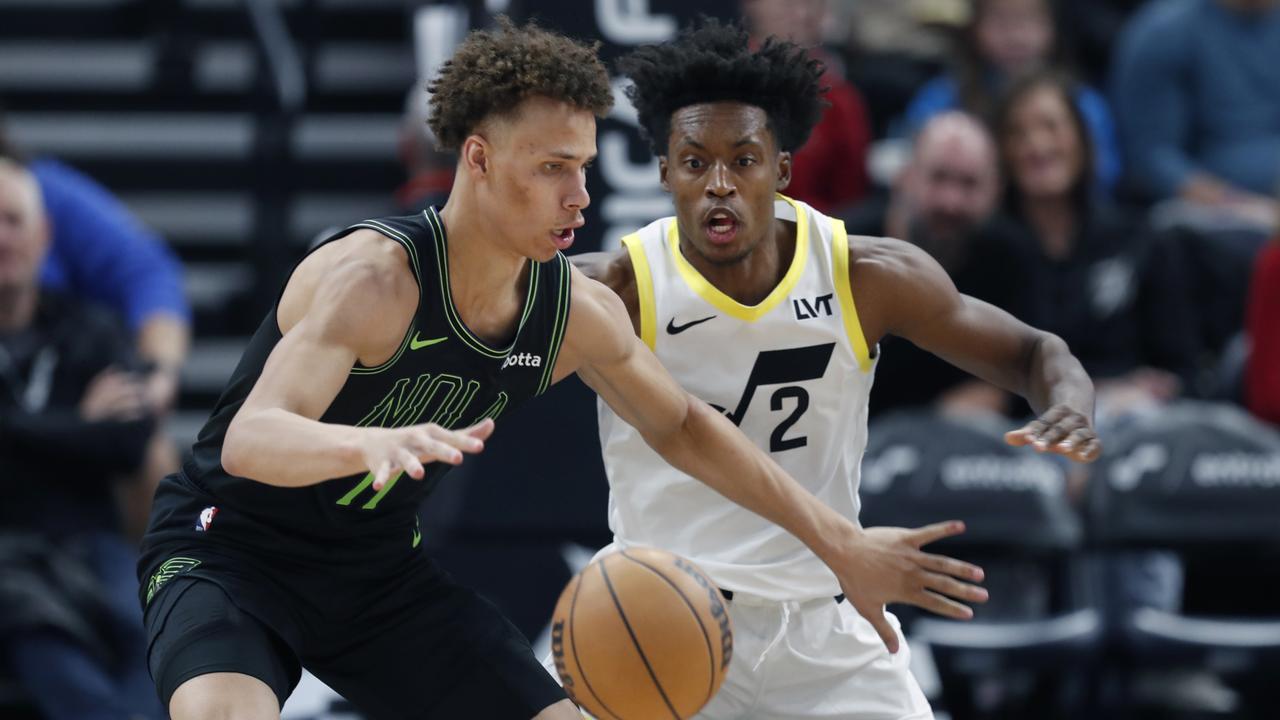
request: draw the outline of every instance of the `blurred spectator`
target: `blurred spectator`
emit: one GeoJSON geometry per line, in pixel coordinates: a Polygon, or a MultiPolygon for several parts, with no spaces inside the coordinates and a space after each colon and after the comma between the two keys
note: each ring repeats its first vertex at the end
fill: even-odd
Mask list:
{"type": "MultiPolygon", "coordinates": [[[[927,83],[917,94],[906,112],[907,131],[913,130],[934,114],[950,108],[961,108],[985,118],[990,116],[1000,95],[1013,82],[1035,71],[1064,63],[1050,0],[975,0],[971,18],[961,34],[952,71],[927,83]]],[[[1074,91],[1073,100],[1088,126],[1090,135],[1094,139],[1095,157],[1091,163],[1099,191],[1109,193],[1120,177],[1122,161],[1111,112],[1103,95],[1082,84],[1074,91]]]]}
{"type": "MultiPolygon", "coordinates": [[[[1017,246],[991,222],[999,198],[1000,184],[995,144],[986,128],[972,116],[951,110],[929,120],[916,138],[912,155],[888,199],[869,201],[846,219],[850,234],[894,237],[912,242],[929,253],[946,269],[961,292],[1017,313],[1026,303],[1029,290],[1024,283],[1026,262],[1017,246]]],[[[891,337],[882,341],[882,352],[889,357],[878,369],[871,400],[872,414],[905,407],[937,404],[946,412],[1006,411],[1007,395],[903,340],[891,337]]]]}
{"type": "MultiPolygon", "coordinates": [[[[64,292],[118,312],[135,337],[136,351],[146,375],[146,396],[150,409],[160,418],[172,408],[177,396],[180,370],[189,350],[191,312],[184,295],[182,267],[162,239],[142,225],[107,189],[71,167],[48,157],[35,159],[29,166],[40,188],[53,239],[40,274],[42,287],[64,292]]],[[[178,468],[178,451],[162,430],[157,430],[135,482],[119,485],[127,534],[139,538],[146,524],[154,488],[162,477],[178,468]]],[[[16,157],[19,153],[7,144],[0,121],[0,157],[16,157]]]]}
{"type": "Polygon", "coordinates": [[[1250,291],[1247,324],[1247,330],[1252,347],[1246,371],[1246,397],[1249,408],[1256,416],[1280,426],[1280,237],[1277,237],[1258,257],[1250,291]]]}
{"type": "Polygon", "coordinates": [[[141,614],[136,594],[135,553],[120,533],[111,487],[113,476],[138,469],[154,427],[143,379],[132,372],[127,336],[105,315],[67,297],[39,287],[39,271],[50,242],[37,183],[30,173],[12,161],[0,159],[0,653],[45,716],[54,720],[99,717],[163,717],[145,666],[141,614]]]}
{"type": "Polygon", "coordinates": [[[869,117],[860,95],[846,79],[836,57],[822,48],[823,24],[827,14],[827,0],[742,0],[743,15],[753,43],[759,44],[773,35],[811,49],[811,55],[827,65],[821,84],[829,89],[824,97],[830,104],[804,146],[794,153],[791,182],[785,193],[828,213],[846,209],[863,198],[868,188],[867,152],[871,137],[869,117]]]}
{"type": "Polygon", "coordinates": [[[1273,195],[1280,183],[1280,0],[1157,0],[1138,12],[1125,32],[1116,53],[1113,94],[1133,175],[1145,191],[1157,199],[1180,197],[1194,203],[1228,208],[1266,223],[1274,219],[1273,195]]]}
{"type": "Polygon", "coordinates": [[[1194,379],[1198,349],[1192,328],[1195,316],[1187,291],[1182,247],[1170,239],[1161,238],[1103,202],[1090,189],[1092,155],[1086,122],[1071,99],[1076,96],[1069,81],[1049,71],[1029,75],[1013,87],[996,113],[996,133],[1007,184],[1005,210],[1034,252],[1035,262],[1028,269],[1036,295],[1028,313],[1031,323],[1062,337],[1098,384],[1100,418],[1109,411],[1121,415],[1163,403],[1179,393],[1180,382],[1194,379]]]}
{"type": "Polygon", "coordinates": [[[395,198],[397,208],[404,214],[415,214],[433,206],[442,207],[447,199],[452,185],[457,159],[451,154],[439,150],[434,136],[427,123],[429,102],[423,83],[416,83],[407,94],[405,108],[399,132],[398,151],[400,159],[409,177],[396,191],[395,198]]]}
{"type": "MultiPolygon", "coordinates": [[[[964,22],[968,15],[968,0],[857,0],[857,2],[835,2],[830,7],[834,23],[827,41],[844,47],[848,78],[860,91],[871,119],[874,138],[887,136],[892,121],[900,117],[918,88],[938,73],[944,65],[950,46],[951,28],[964,22]]],[[[873,169],[872,181],[877,182],[873,169]]]]}

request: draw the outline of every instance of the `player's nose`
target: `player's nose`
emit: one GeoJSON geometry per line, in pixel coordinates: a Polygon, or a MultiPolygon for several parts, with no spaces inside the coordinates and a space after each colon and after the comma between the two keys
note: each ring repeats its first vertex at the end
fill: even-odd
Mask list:
{"type": "Polygon", "coordinates": [[[715,163],[709,171],[706,189],[708,196],[715,197],[725,197],[733,195],[736,191],[736,187],[733,182],[732,174],[723,163],[715,163]]]}

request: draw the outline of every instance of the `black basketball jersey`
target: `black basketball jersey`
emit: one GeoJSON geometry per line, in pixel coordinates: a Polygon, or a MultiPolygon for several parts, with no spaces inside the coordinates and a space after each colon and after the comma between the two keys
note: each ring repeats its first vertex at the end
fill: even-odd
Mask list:
{"type": "MultiPolygon", "coordinates": [[[[328,243],[361,228],[375,231],[403,245],[421,292],[418,308],[394,356],[377,367],[354,366],[342,388],[320,421],[366,427],[400,427],[429,422],[457,429],[500,416],[523,401],[544,392],[549,386],[567,322],[570,298],[570,268],[563,254],[545,263],[530,262],[525,303],[513,338],[506,347],[492,347],[467,329],[452,302],[444,226],[434,208],[417,215],[365,220],[327,239],[328,243]]],[[[375,492],[372,473],[353,475],[302,488],[283,488],[231,475],[221,465],[221,451],[228,425],[259,377],[270,351],[282,337],[274,309],[253,336],[227,387],[193,447],[193,457],[183,468],[188,481],[211,498],[215,525],[231,512],[269,531],[268,538],[289,537],[319,541],[340,540],[369,548],[367,541],[394,535],[402,548],[417,543],[416,511],[421,501],[451,466],[443,463],[429,464],[421,482],[400,473],[375,492]]],[[[250,545],[265,538],[236,537],[231,527],[211,527],[207,537],[219,536],[235,545],[250,545]]]]}

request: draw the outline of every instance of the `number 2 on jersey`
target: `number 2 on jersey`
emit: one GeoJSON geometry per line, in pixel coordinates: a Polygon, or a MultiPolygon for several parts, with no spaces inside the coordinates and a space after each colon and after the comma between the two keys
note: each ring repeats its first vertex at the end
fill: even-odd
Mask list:
{"type": "Polygon", "coordinates": [[[777,452],[803,447],[807,444],[807,436],[785,437],[786,433],[796,424],[809,407],[810,399],[807,390],[793,383],[823,378],[836,343],[761,352],[754,363],[745,388],[736,408],[731,412],[724,408],[713,405],[736,425],[740,425],[748,410],[757,389],[769,385],[785,385],[773,393],[770,403],[770,410],[779,411],[783,409],[785,400],[794,399],[796,403],[790,414],[780,422],[771,435],[769,452],[777,452]]]}

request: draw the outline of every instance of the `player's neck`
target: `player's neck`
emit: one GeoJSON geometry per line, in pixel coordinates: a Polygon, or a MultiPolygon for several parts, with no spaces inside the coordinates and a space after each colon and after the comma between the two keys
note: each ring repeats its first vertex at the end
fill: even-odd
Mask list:
{"type": "Polygon", "coordinates": [[[487,340],[496,341],[506,335],[519,309],[517,300],[524,296],[524,277],[530,265],[528,258],[507,248],[495,239],[503,237],[504,229],[491,222],[487,213],[475,203],[474,195],[456,185],[440,215],[445,227],[448,268],[453,303],[469,328],[487,340]]]}
{"type": "Polygon", "coordinates": [[[681,240],[682,253],[706,280],[726,295],[744,305],[753,306],[764,300],[781,281],[793,261],[795,250],[794,225],[775,219],[771,232],[755,246],[753,250],[736,262],[725,264],[712,263],[695,250],[690,243],[681,240]]]}
{"type": "Polygon", "coordinates": [[[28,326],[34,316],[38,298],[38,291],[35,284],[24,286],[0,287],[0,333],[6,334],[16,332],[28,326]]]}

